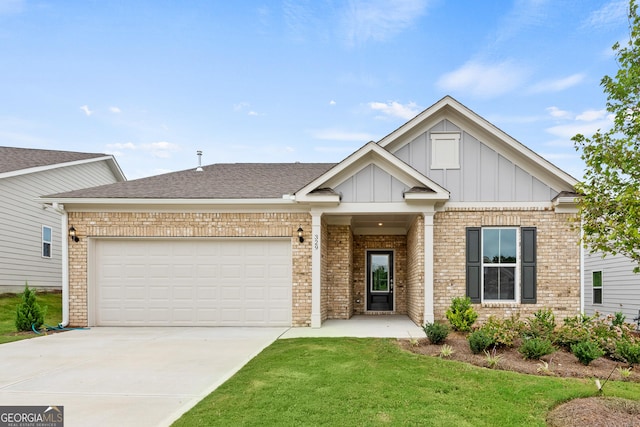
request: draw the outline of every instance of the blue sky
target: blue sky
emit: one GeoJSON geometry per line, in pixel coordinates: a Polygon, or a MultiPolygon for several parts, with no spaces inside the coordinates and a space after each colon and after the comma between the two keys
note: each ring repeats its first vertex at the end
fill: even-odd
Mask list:
{"type": "Polygon", "coordinates": [[[0,145],[114,154],[128,179],[197,167],[196,150],[203,150],[203,164],[235,162],[338,162],[370,140],[377,141],[447,94],[577,178],[582,177],[582,164],[570,138],[578,132],[588,134],[610,125],[600,81],[604,75],[614,75],[618,67],[611,46],[617,41],[628,41],[627,1],[581,0],[452,1],[448,0],[204,0],[198,1],[0,0],[0,145]]]}

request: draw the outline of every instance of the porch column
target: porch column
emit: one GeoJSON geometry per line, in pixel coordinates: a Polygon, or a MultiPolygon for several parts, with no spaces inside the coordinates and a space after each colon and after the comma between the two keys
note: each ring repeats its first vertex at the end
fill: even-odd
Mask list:
{"type": "Polygon", "coordinates": [[[424,224],[424,315],[423,322],[434,322],[434,244],[433,221],[434,212],[423,212],[424,224]]]}
{"type": "Polygon", "coordinates": [[[312,212],[312,239],[311,243],[312,247],[312,273],[311,277],[312,281],[311,321],[311,328],[320,328],[322,323],[321,314],[321,247],[322,243],[321,234],[321,221],[322,213],[316,212],[312,212]]]}

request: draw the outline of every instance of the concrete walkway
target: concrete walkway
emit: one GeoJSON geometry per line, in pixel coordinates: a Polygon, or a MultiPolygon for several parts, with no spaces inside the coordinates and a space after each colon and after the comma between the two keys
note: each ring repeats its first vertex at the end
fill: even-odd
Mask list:
{"type": "Polygon", "coordinates": [[[349,320],[328,320],[319,328],[235,328],[128,327],[124,328],[102,327],[71,331],[0,345],[0,405],[41,406],[63,406],[65,427],[131,426],[144,427],[168,426],[229,378],[261,351],[279,338],[318,337],[368,337],[415,338],[424,336],[424,331],[405,316],[355,316],[349,320]]]}

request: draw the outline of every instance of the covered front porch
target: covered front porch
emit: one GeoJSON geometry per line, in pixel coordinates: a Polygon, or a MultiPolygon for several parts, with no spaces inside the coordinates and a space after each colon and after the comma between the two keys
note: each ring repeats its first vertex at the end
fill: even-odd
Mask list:
{"type": "Polygon", "coordinates": [[[324,327],[327,320],[347,320],[353,317],[385,317],[391,315],[404,315],[417,326],[433,320],[433,212],[411,213],[344,214],[312,213],[312,327],[324,327]]]}

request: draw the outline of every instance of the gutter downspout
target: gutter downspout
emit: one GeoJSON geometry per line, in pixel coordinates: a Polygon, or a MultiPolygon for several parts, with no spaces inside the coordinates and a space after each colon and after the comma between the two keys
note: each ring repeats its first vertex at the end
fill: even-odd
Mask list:
{"type": "Polygon", "coordinates": [[[69,323],[69,240],[64,238],[67,236],[68,218],[68,214],[64,209],[64,205],[54,202],[52,206],[52,209],[61,215],[61,242],[62,264],[62,322],[57,325],[61,328],[66,327],[69,323]]]}
{"type": "Polygon", "coordinates": [[[585,276],[584,278],[585,270],[584,272],[585,266],[584,267],[585,258],[584,235],[583,223],[583,219],[581,217],[580,224],[580,315],[584,314],[585,286],[585,276]]]}

